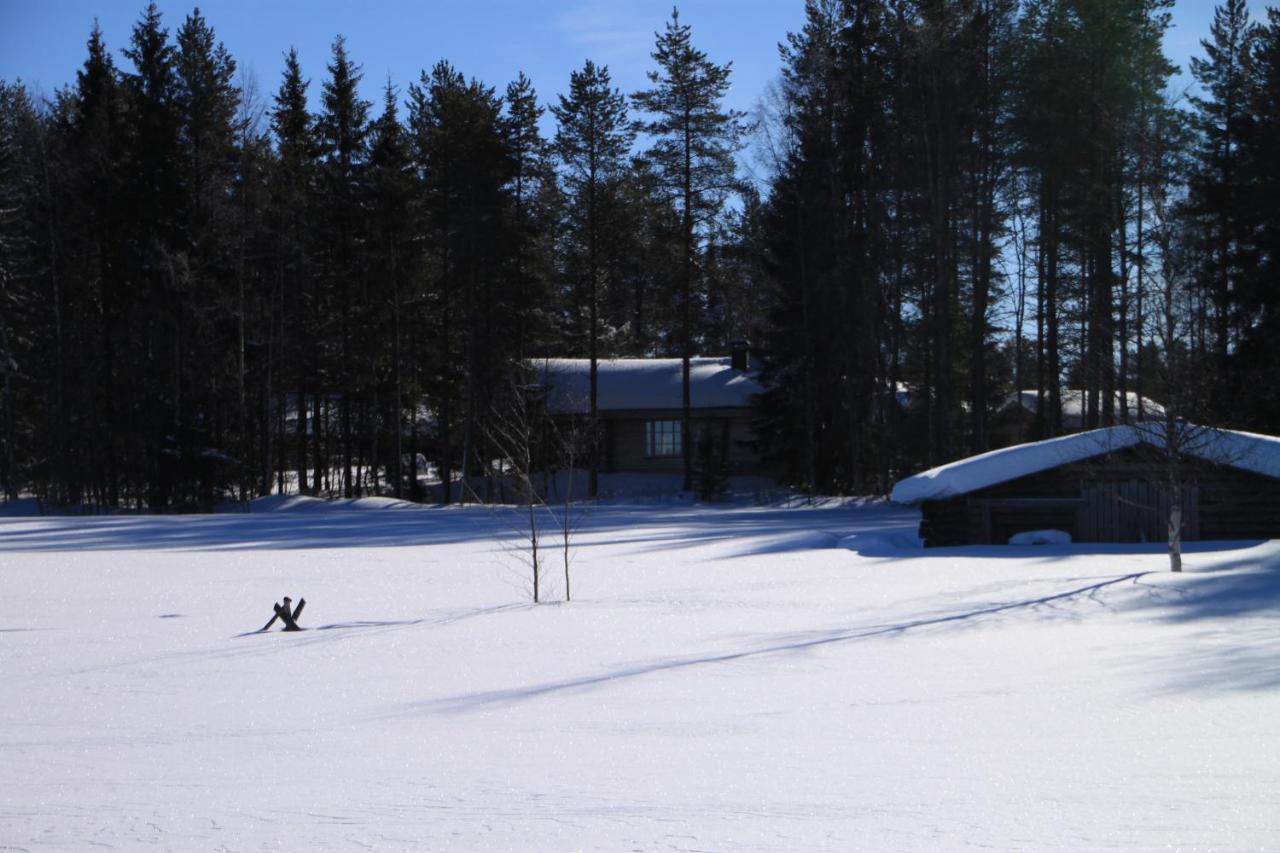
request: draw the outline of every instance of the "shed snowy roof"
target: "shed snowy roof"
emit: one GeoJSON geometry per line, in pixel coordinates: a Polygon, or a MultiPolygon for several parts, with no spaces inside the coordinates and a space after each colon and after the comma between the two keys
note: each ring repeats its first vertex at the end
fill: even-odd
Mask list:
{"type": "MultiPolygon", "coordinates": [[[[1141,424],[1116,426],[995,450],[937,467],[900,481],[893,487],[892,498],[895,502],[913,504],[931,500],[944,500],[1068,464],[1141,444],[1166,447],[1167,425],[1159,422],[1146,422],[1141,424]]],[[[1280,438],[1250,433],[1180,424],[1176,428],[1177,443],[1186,455],[1280,479],[1280,438]]]]}
{"type": "MultiPolygon", "coordinates": [[[[670,409],[682,408],[682,359],[598,359],[598,407],[600,411],[670,409]]],[[[696,409],[750,407],[754,396],[764,390],[750,373],[734,369],[730,357],[696,357],[691,359],[690,372],[691,406],[696,409]]],[[[588,359],[549,358],[535,360],[533,364],[542,374],[542,381],[549,386],[549,401],[552,411],[559,413],[586,413],[589,409],[590,363],[588,359]]]]}

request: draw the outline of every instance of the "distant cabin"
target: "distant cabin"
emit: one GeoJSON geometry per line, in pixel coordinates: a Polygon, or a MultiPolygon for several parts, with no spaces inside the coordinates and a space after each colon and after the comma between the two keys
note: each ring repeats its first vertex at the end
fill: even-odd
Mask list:
{"type": "MultiPolygon", "coordinates": [[[[601,472],[608,474],[683,474],[682,391],[682,361],[677,358],[622,358],[597,360],[597,408],[601,429],[601,472]]],[[[763,390],[750,367],[745,346],[729,357],[693,357],[690,370],[691,434],[695,455],[700,436],[709,435],[723,458],[728,476],[768,476],[753,445],[753,398],[763,390]]],[[[533,361],[548,389],[548,403],[554,416],[584,416],[590,412],[590,361],[586,359],[551,358],[533,361]]]]}
{"type": "Polygon", "coordinates": [[[1174,457],[1165,451],[1166,426],[1152,422],[1101,429],[1000,449],[947,464],[898,482],[892,492],[893,501],[922,507],[920,535],[927,547],[1007,543],[1014,534],[1047,529],[1066,531],[1076,542],[1160,542],[1166,540],[1170,503],[1170,458],[1176,458],[1182,490],[1183,540],[1280,539],[1280,438],[1226,430],[1181,426],[1177,435],[1181,452],[1174,457]]]}
{"type": "MultiPolygon", "coordinates": [[[[1003,447],[1042,437],[1036,433],[1037,389],[1024,389],[1007,396],[998,406],[989,426],[990,446],[1003,447]]],[[[1116,392],[1113,401],[1116,420],[1128,423],[1165,418],[1165,407],[1149,398],[1130,391],[1124,394],[1116,392]]],[[[1087,394],[1081,389],[1065,389],[1060,392],[1063,434],[1079,432],[1086,429],[1087,394]]],[[[1043,405],[1048,406],[1047,394],[1043,405]]]]}

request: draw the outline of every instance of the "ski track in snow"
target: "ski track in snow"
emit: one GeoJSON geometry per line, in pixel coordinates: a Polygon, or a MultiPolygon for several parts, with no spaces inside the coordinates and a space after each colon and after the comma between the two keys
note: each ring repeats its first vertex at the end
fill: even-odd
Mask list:
{"type": "MultiPolygon", "coordinates": [[[[573,603],[528,604],[526,575],[504,519],[480,508],[312,508],[236,516],[0,519],[0,850],[409,850],[564,850],[1276,849],[1280,840],[1280,543],[1207,543],[1190,547],[1184,576],[1170,575],[1158,547],[901,549],[918,516],[887,504],[831,505],[813,508],[602,506],[584,514],[573,555],[573,603]],[[255,632],[284,594],[308,599],[301,633],[255,632]]],[[[560,598],[563,570],[553,531],[546,540],[546,595],[560,598]]]]}

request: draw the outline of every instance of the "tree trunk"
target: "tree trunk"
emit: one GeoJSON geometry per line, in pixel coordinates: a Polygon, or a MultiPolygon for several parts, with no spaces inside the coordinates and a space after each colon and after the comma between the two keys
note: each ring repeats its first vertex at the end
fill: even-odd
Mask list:
{"type": "Polygon", "coordinates": [[[1168,525],[1168,548],[1171,572],[1182,572],[1182,546],[1181,542],[1182,532],[1182,488],[1175,476],[1170,488],[1170,513],[1168,525]]]}
{"type": "Polygon", "coordinates": [[[589,468],[588,497],[594,500],[598,495],[599,452],[598,392],[599,282],[600,277],[598,247],[597,165],[593,138],[588,169],[587,202],[588,276],[589,324],[588,336],[589,362],[589,385],[588,462],[589,468]]]}
{"type": "Polygon", "coordinates": [[[399,499],[403,499],[403,434],[402,421],[403,403],[401,340],[401,304],[398,277],[396,248],[393,243],[390,251],[391,261],[391,279],[393,302],[393,351],[392,356],[393,384],[392,417],[393,439],[393,455],[392,474],[394,478],[393,495],[399,499]]]}
{"type": "Polygon", "coordinates": [[[691,434],[691,388],[690,381],[693,331],[692,326],[692,313],[694,221],[692,208],[694,197],[692,182],[692,142],[691,133],[686,119],[684,147],[682,233],[684,255],[682,297],[682,422],[683,490],[687,492],[693,489],[691,434]]]}
{"type": "Polygon", "coordinates": [[[1045,256],[1045,290],[1044,309],[1047,332],[1046,346],[1047,354],[1047,375],[1044,379],[1048,392],[1048,435],[1055,436],[1062,434],[1060,343],[1058,308],[1058,276],[1059,256],[1057,227],[1058,205],[1056,187],[1050,177],[1045,199],[1045,222],[1047,230],[1042,239],[1045,256]]]}

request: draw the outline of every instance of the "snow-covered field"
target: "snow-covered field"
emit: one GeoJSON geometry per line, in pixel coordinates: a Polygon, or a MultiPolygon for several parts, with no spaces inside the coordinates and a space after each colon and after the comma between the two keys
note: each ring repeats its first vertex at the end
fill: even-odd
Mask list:
{"type": "Polygon", "coordinates": [[[1264,849],[1280,849],[1280,542],[1193,547],[1185,576],[1171,576],[1158,549],[1130,547],[978,548],[928,553],[897,548],[916,514],[884,505],[790,509],[612,506],[593,510],[578,540],[571,604],[528,605],[517,558],[491,538],[500,525],[483,509],[384,508],[375,503],[336,509],[289,507],[252,515],[0,520],[0,850],[249,850],[605,850],[1264,849]],[[305,596],[304,633],[255,634],[282,595],[305,596]]]}

